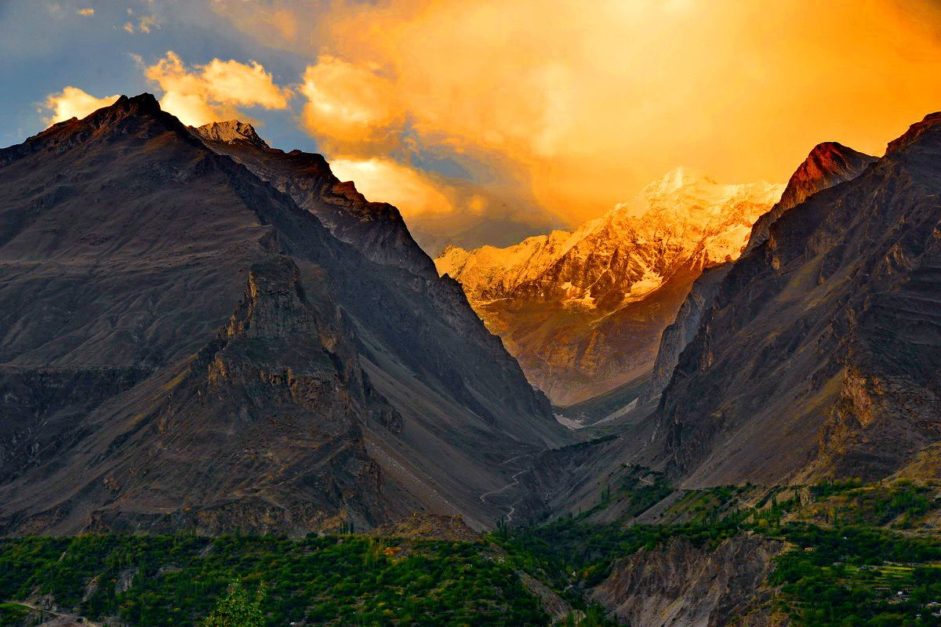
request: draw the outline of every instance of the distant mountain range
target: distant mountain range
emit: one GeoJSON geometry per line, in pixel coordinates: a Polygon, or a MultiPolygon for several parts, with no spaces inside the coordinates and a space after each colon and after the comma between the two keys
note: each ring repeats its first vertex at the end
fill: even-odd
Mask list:
{"type": "Polygon", "coordinates": [[[435,262],[439,272],[459,280],[475,310],[518,359],[530,379],[558,404],[570,404],[605,392],[648,373],[653,365],[662,331],[672,322],[693,281],[707,268],[736,259],[746,244],[754,222],[780,198],[784,186],[765,183],[724,185],[681,167],[647,186],[633,203],[625,203],[572,232],[555,231],[503,249],[487,246],[470,251],[455,247],[447,248],[435,262]]]}
{"type": "Polygon", "coordinates": [[[88,530],[175,530],[305,533],[322,529],[369,528],[418,510],[461,515],[479,529],[514,511],[521,517],[535,505],[515,492],[514,475],[539,451],[568,442],[568,433],[553,420],[547,399],[530,386],[516,362],[473,313],[457,282],[438,278],[431,260],[417,247],[394,206],[367,202],[351,184],[336,180],[322,156],[269,149],[249,125],[236,122],[190,129],[162,110],[152,96],[144,94],[54,126],[23,143],[0,151],[0,516],[0,533],[67,533],[88,530]]]}

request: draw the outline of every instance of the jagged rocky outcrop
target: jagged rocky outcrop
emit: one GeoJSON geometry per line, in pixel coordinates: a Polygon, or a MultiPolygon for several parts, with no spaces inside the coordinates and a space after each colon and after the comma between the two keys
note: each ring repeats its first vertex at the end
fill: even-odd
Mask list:
{"type": "Polygon", "coordinates": [[[675,539],[660,547],[643,550],[615,562],[608,577],[591,591],[591,598],[605,607],[613,618],[626,625],[699,626],[705,627],[731,624],[756,626],[782,623],[772,621],[771,590],[764,587],[764,583],[773,566],[772,559],[783,550],[783,543],[755,536],[736,536],[725,540],[713,549],[697,546],[684,539],[675,539]]]}
{"type": "MultiPolygon", "coordinates": [[[[421,252],[410,238],[393,208],[362,201],[343,220],[366,223],[367,238],[336,237],[307,206],[248,169],[216,147],[235,140],[262,152],[270,150],[247,125],[217,126],[199,137],[161,109],[151,95],[122,99],[82,120],[69,120],[0,153],[0,402],[0,530],[7,533],[72,532],[87,529],[193,530],[210,533],[234,529],[296,533],[343,526],[370,527],[416,511],[462,516],[477,529],[500,517],[503,508],[478,497],[511,482],[514,470],[501,462],[566,442],[543,397],[527,383],[519,367],[473,313],[457,283],[437,277],[428,258],[413,267],[421,252]]],[[[277,156],[315,162],[313,155],[277,156]]]]}
{"type": "Polygon", "coordinates": [[[649,372],[662,330],[672,321],[693,280],[706,268],[739,256],[755,219],[770,208],[781,192],[781,186],[764,183],[725,186],[680,168],[648,186],[635,202],[622,205],[571,233],[560,231],[528,239],[504,250],[488,246],[472,251],[450,247],[436,261],[438,271],[459,280],[477,312],[517,358],[532,381],[558,404],[569,404],[601,394],[649,372]]]}
{"type": "Polygon", "coordinates": [[[823,476],[857,476],[872,480],[895,473],[941,437],[941,350],[941,321],[939,304],[941,255],[941,169],[941,114],[932,114],[889,145],[886,155],[847,182],[820,191],[783,213],[768,229],[768,238],[734,264],[722,282],[694,340],[684,350],[657,412],[658,428],[671,471],[693,485],[749,481],[775,483],[790,478],[807,480],[823,476]]]}
{"type": "MultiPolygon", "coordinates": [[[[780,200],[767,212],[758,217],[753,226],[745,250],[746,254],[767,240],[770,225],[788,210],[820,191],[854,178],[863,172],[876,158],[854,150],[835,142],[827,142],[816,145],[790,178],[780,200]]],[[[682,351],[696,335],[705,311],[710,308],[717,289],[731,268],[731,261],[707,270],[694,282],[686,299],[681,306],[673,323],[664,330],[649,383],[642,396],[643,402],[648,403],[656,401],[669,382],[682,351]]]]}
{"type": "Polygon", "coordinates": [[[108,460],[103,484],[111,494],[106,505],[92,512],[90,528],[165,531],[185,528],[204,533],[217,533],[235,528],[260,533],[275,531],[299,533],[349,524],[365,529],[389,517],[383,499],[379,465],[367,455],[362,426],[373,420],[393,432],[403,429],[401,416],[370,384],[344,331],[343,314],[314,283],[302,281],[300,269],[290,257],[277,255],[254,264],[249,271],[244,296],[217,338],[205,346],[163,389],[166,396],[133,437],[153,448],[147,455],[120,449],[108,460]]]}

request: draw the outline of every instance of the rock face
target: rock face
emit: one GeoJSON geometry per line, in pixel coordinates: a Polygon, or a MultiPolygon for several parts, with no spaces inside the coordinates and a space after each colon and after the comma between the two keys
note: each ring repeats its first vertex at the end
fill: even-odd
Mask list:
{"type": "Polygon", "coordinates": [[[387,518],[387,509],[383,503],[379,467],[366,453],[362,425],[372,420],[393,432],[402,430],[402,418],[371,385],[344,333],[342,313],[331,304],[327,293],[316,293],[316,283],[302,281],[299,267],[289,257],[275,256],[250,268],[244,297],[215,342],[208,344],[178,377],[162,386],[168,399],[159,404],[137,440],[162,443],[145,460],[117,455],[109,461],[105,487],[112,492],[105,506],[92,512],[91,528],[132,530],[142,528],[169,532],[182,527],[215,534],[234,527],[258,532],[285,531],[298,533],[347,523],[363,529],[387,518]],[[142,500],[151,507],[140,511],[142,500]],[[156,484],[164,494],[154,495],[156,484]]]}
{"type": "Polygon", "coordinates": [[[658,428],[673,473],[685,476],[688,485],[744,482],[780,482],[784,477],[811,479],[827,475],[878,478],[892,474],[941,437],[941,310],[939,306],[941,253],[939,194],[941,190],[941,114],[932,114],[889,145],[887,154],[850,181],[818,192],[782,214],[768,229],[768,237],[733,265],[722,282],[693,342],[684,350],[658,410],[658,428]]]}
{"type": "Polygon", "coordinates": [[[761,588],[772,566],[772,558],[782,550],[783,544],[754,536],[740,536],[727,539],[713,550],[697,547],[686,540],[673,540],[665,546],[654,549],[643,549],[631,556],[615,562],[610,575],[592,591],[591,598],[605,607],[620,622],[630,625],[720,626],[729,624],[734,619],[740,625],[767,625],[770,621],[770,592],[761,588]]]}
{"type": "Polygon", "coordinates": [[[191,130],[214,151],[231,157],[293,199],[299,206],[311,212],[339,239],[354,246],[369,259],[378,263],[405,268],[424,278],[435,278],[434,264],[415,242],[397,208],[387,203],[368,202],[352,182],[341,182],[335,177],[323,156],[295,150],[288,152],[270,148],[258,135],[251,125],[234,120],[229,122],[211,123],[191,130]]]}
{"type": "Polygon", "coordinates": [[[435,262],[439,272],[454,277],[462,284],[474,308],[520,362],[530,379],[558,404],[569,404],[606,392],[651,370],[661,332],[674,317],[693,280],[706,268],[736,258],[744,246],[754,221],[778,199],[783,187],[769,184],[723,185],[681,169],[648,186],[634,203],[620,205],[604,216],[586,224],[573,233],[558,231],[529,239],[506,249],[486,247],[471,251],[450,247],[435,262]]]}
{"type": "Polygon", "coordinates": [[[698,331],[704,312],[711,307],[718,287],[724,279],[731,267],[732,263],[725,263],[706,270],[693,283],[674,320],[663,332],[652,372],[645,389],[641,396],[641,400],[644,404],[653,402],[658,399],[664,388],[668,385],[683,349],[692,341],[698,331]]]}
{"type": "MultiPolygon", "coordinates": [[[[791,177],[780,199],[768,212],[763,214],[755,221],[745,251],[750,251],[768,239],[769,226],[788,210],[820,191],[854,178],[877,159],[833,142],[827,142],[816,145],[791,177]]],[[[678,312],[674,323],[664,330],[651,377],[643,396],[643,402],[651,402],[657,399],[669,382],[683,349],[692,341],[696,334],[705,311],[710,308],[717,289],[731,268],[731,263],[727,262],[706,271],[695,282],[678,312]]]]}
{"type": "MultiPolygon", "coordinates": [[[[296,188],[285,193],[215,148],[236,145],[270,155],[272,163],[318,162],[316,156],[272,151],[247,125],[220,125],[198,137],[145,95],[119,101],[81,120],[62,122],[20,145],[0,151],[0,449],[0,531],[65,533],[88,529],[306,532],[343,526],[370,527],[415,511],[462,516],[479,529],[497,519],[503,510],[479,495],[511,483],[514,469],[501,462],[566,442],[545,401],[525,380],[518,365],[474,315],[456,282],[436,277],[431,261],[414,245],[394,208],[363,201],[300,207],[296,188]],[[333,211],[336,236],[323,226],[310,207],[333,211]]],[[[299,175],[298,190],[311,182],[299,175]]]]}

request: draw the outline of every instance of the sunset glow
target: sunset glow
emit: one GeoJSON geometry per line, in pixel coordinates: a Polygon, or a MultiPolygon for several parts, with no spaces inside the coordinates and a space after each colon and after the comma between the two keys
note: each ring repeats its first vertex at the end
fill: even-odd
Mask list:
{"type": "Polygon", "coordinates": [[[0,625],[196,625],[210,627],[293,625],[814,625],[935,625],[941,615],[941,0],[0,0],[0,600],[0,625]]]}
{"type": "MultiPolygon", "coordinates": [[[[932,3],[875,1],[814,3],[801,0],[767,3],[691,0],[576,3],[559,0],[526,0],[519,2],[424,2],[403,0],[364,4],[332,3],[319,36],[311,43],[303,34],[303,11],[294,11],[289,43],[322,56],[307,69],[307,77],[330,74],[314,95],[327,101],[357,89],[356,111],[335,117],[306,115],[304,128],[329,142],[343,136],[336,150],[344,154],[394,153],[406,119],[421,145],[499,154],[531,178],[532,191],[542,206],[571,225],[598,214],[681,162],[725,180],[782,180],[820,138],[833,139],[875,154],[911,120],[941,107],[941,84],[930,78],[941,75],[941,43],[928,18],[939,11],[932,3]],[[352,130],[349,115],[362,120],[352,130]]],[[[242,3],[224,2],[218,8],[222,14],[250,12],[242,3]]]]}
{"type": "MultiPolygon", "coordinates": [[[[127,59],[142,86],[155,92],[164,107],[190,125],[236,118],[292,128],[295,139],[282,140],[290,150],[304,133],[344,173],[357,173],[370,197],[398,202],[420,231],[434,215],[438,240],[488,220],[516,223],[521,231],[542,232],[552,226],[574,227],[635,195],[644,185],[678,166],[689,166],[721,180],[782,182],[815,142],[831,139],[875,155],[910,121],[941,106],[941,30],[936,29],[941,8],[926,0],[745,3],[729,0],[607,0],[590,5],[562,0],[451,2],[392,0],[364,3],[340,0],[266,1],[217,0],[200,9],[173,3],[131,3],[133,19],[161,26],[145,32],[135,27],[127,59]],[[196,15],[207,32],[241,39],[242,54],[208,55],[169,36],[189,11],[196,15]],[[145,41],[156,54],[135,51],[134,41],[145,41]],[[359,166],[382,163],[383,175],[359,166]],[[417,193],[433,181],[436,190],[417,193]]],[[[54,90],[38,94],[44,122],[87,113],[112,97],[76,76],[54,90]]],[[[103,10],[93,14],[81,6],[81,28],[107,20],[103,10]]]]}

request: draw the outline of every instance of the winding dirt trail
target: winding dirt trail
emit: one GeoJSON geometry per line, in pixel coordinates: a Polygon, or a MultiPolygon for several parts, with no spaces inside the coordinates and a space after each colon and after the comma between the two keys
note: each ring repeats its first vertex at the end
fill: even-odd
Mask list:
{"type": "MultiPolygon", "coordinates": [[[[505,485],[497,489],[482,493],[479,498],[482,503],[488,504],[488,497],[495,496],[520,485],[519,477],[531,470],[530,466],[526,465],[511,476],[511,481],[505,485]]],[[[517,460],[524,458],[533,458],[533,453],[524,453],[507,459],[501,462],[501,466],[505,466],[517,460]]],[[[515,513],[516,505],[519,501],[518,500],[511,503],[506,511],[506,524],[511,523],[515,513]]]]}

